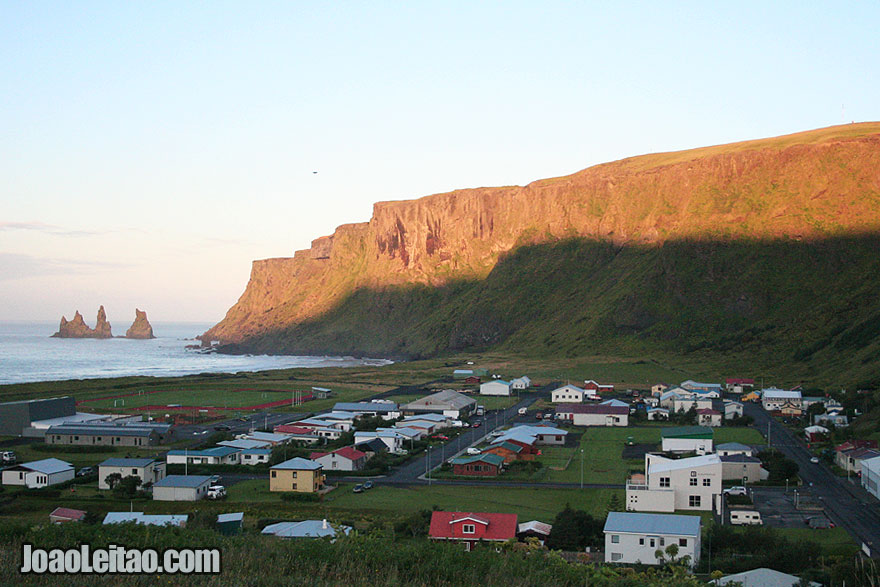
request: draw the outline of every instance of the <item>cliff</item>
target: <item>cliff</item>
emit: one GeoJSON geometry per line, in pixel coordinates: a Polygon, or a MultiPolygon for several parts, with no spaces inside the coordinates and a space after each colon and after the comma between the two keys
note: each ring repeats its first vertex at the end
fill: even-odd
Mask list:
{"type": "MultiPolygon", "coordinates": [[[[459,190],[408,201],[376,203],[370,222],[344,225],[292,257],[255,261],[246,290],[222,321],[204,334],[202,340],[219,340],[239,350],[278,352],[328,352],[424,356],[462,349],[502,347],[541,353],[559,352],[557,341],[564,340],[567,354],[611,351],[630,340],[635,347],[695,345],[694,332],[708,331],[707,341],[720,321],[700,313],[723,314],[728,309],[735,318],[721,330],[737,332],[760,323],[766,339],[771,331],[813,339],[840,326],[828,317],[830,301],[844,303],[853,320],[868,319],[873,307],[835,291],[830,299],[809,298],[824,309],[818,331],[800,332],[778,313],[788,302],[777,297],[788,291],[807,307],[809,302],[795,284],[813,291],[829,285],[825,276],[815,273],[822,266],[863,276],[880,229],[880,123],[863,123],[735,144],[629,158],[523,186],[459,190]],[[765,292],[761,283],[747,280],[777,281],[780,270],[791,278],[780,292],[765,292]],[[723,283],[738,291],[703,290],[706,283],[723,283]],[[841,267],[834,264],[858,257],[858,266],[841,267]],[[799,274],[784,272],[795,267],[803,269],[799,274]],[[768,273],[755,274],[756,264],[768,273]],[[548,332],[548,320],[558,331],[548,332]],[[565,290],[571,298],[558,299],[565,290]]],[[[866,287],[863,279],[854,283],[860,291],[866,287]]]]}
{"type": "Polygon", "coordinates": [[[134,321],[130,328],[126,331],[125,338],[132,339],[151,339],[155,338],[152,327],[147,318],[146,312],[136,309],[136,316],[134,321]]]}
{"type": "Polygon", "coordinates": [[[72,321],[68,322],[64,316],[62,316],[58,332],[52,335],[52,337],[67,338],[112,338],[112,332],[110,323],[106,320],[106,314],[103,305],[98,310],[96,326],[93,330],[86,324],[81,314],[77,310],[72,321]]]}

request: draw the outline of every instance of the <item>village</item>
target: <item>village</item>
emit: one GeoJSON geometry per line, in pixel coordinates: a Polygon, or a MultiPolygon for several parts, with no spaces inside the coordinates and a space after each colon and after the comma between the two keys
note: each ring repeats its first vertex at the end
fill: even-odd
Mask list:
{"type": "MultiPolygon", "coordinates": [[[[706,560],[709,527],[769,527],[801,537],[803,531],[841,535],[868,556],[874,554],[880,493],[880,454],[876,439],[851,437],[846,430],[859,413],[831,395],[811,396],[798,389],[758,388],[751,378],[727,378],[721,383],[686,380],[677,385],[660,382],[644,390],[616,389],[612,383],[552,381],[537,387],[526,374],[507,380],[482,368],[455,368],[432,393],[386,394],[354,401],[336,401],[324,412],[272,412],[199,424],[127,414],[82,413],[71,396],[0,403],[0,423],[21,440],[3,454],[2,483],[7,492],[46,493],[58,488],[58,506],[42,512],[47,522],[187,527],[187,502],[211,503],[216,531],[226,536],[250,532],[287,539],[334,539],[360,531],[333,507],[370,508],[375,496],[415,486],[473,493],[533,488],[547,494],[609,496],[607,505],[589,515],[593,529],[572,541],[569,519],[578,518],[567,503],[558,515],[525,517],[515,509],[434,508],[422,517],[425,540],[457,543],[464,551],[518,543],[568,552],[575,563],[680,567],[716,580],[752,583],[786,573],[757,567],[724,576],[706,560]],[[279,519],[255,526],[245,513],[251,501],[321,507],[321,518],[279,519]],[[86,498],[102,502],[93,511],[72,506],[86,498]]],[[[333,400],[333,390],[319,386],[290,400],[290,406],[301,406],[306,396],[333,400]]],[[[468,501],[452,496],[451,505],[468,501]]]]}

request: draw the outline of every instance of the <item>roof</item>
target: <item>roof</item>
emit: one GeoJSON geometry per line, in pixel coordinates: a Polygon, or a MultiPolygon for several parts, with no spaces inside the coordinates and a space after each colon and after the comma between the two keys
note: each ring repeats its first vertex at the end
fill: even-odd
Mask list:
{"type": "Polygon", "coordinates": [[[103,524],[110,524],[132,522],[143,525],[152,525],[163,526],[167,525],[178,526],[188,521],[188,515],[148,515],[141,512],[108,512],[103,520],[103,524]]]}
{"type": "MultiPolygon", "coordinates": [[[[796,576],[780,572],[772,569],[764,568],[759,568],[744,572],[725,576],[713,582],[720,586],[730,583],[738,583],[752,587],[791,587],[799,585],[801,580],[796,576]]],[[[814,582],[809,582],[810,586],[821,587],[821,584],[814,582]]]]}
{"type": "Polygon", "coordinates": [[[524,448],[520,445],[515,444],[508,442],[504,441],[499,444],[491,447],[486,450],[490,450],[502,448],[509,451],[517,453],[521,452],[524,448]]]}
{"type": "Polygon", "coordinates": [[[668,459],[662,458],[651,462],[648,472],[650,474],[674,470],[694,468],[721,463],[721,458],[716,454],[705,455],[678,459],[668,459]]]}
{"type": "Polygon", "coordinates": [[[219,514],[217,520],[218,523],[222,523],[239,521],[239,522],[243,521],[244,512],[239,512],[237,513],[233,513],[219,514]]]}
{"type": "Polygon", "coordinates": [[[630,407],[627,403],[617,399],[610,399],[602,401],[599,405],[608,405],[620,407],[630,407]]]}
{"type": "Polygon", "coordinates": [[[789,391],[772,388],[763,390],[763,399],[801,399],[802,395],[800,391],[789,391]]]}
{"type": "Polygon", "coordinates": [[[537,438],[535,435],[524,431],[511,430],[492,440],[490,444],[498,444],[510,441],[520,442],[527,445],[531,446],[536,442],[537,438]]]}
{"type": "Polygon", "coordinates": [[[454,465],[464,465],[476,462],[484,462],[492,465],[499,466],[503,465],[504,459],[502,456],[490,453],[483,453],[479,455],[460,456],[450,461],[454,465]]]}
{"type": "Polygon", "coordinates": [[[880,472],[880,457],[873,457],[875,458],[867,459],[862,461],[861,466],[863,471],[880,472]]]}
{"type": "Polygon", "coordinates": [[[402,408],[411,410],[416,409],[456,409],[460,410],[472,405],[476,405],[476,400],[453,390],[443,390],[407,404],[402,408]]]}
{"type": "Polygon", "coordinates": [[[518,528],[517,533],[520,534],[527,532],[533,532],[545,535],[549,535],[552,529],[552,525],[534,520],[518,524],[518,528]]]}
{"type": "Polygon", "coordinates": [[[429,536],[433,538],[453,538],[453,531],[452,521],[465,519],[469,518],[487,522],[485,534],[482,536],[482,540],[507,540],[515,537],[518,525],[516,514],[502,513],[480,513],[433,511],[430,525],[429,536]]]}
{"type": "Polygon", "coordinates": [[[605,533],[659,534],[681,536],[700,536],[701,519],[699,516],[664,514],[655,514],[624,512],[609,512],[604,529],[605,533]]]}
{"type": "Polygon", "coordinates": [[[687,389],[721,390],[721,384],[715,383],[707,383],[699,382],[691,380],[688,380],[681,383],[680,387],[687,389]]]}
{"type": "MultiPolygon", "coordinates": [[[[298,522],[284,522],[268,525],[262,529],[262,534],[271,534],[279,537],[288,538],[319,538],[328,536],[332,537],[336,535],[336,529],[326,520],[307,520],[298,522]]],[[[352,527],[344,526],[338,526],[345,534],[350,533],[352,527]]]]}
{"type": "Polygon", "coordinates": [[[724,463],[759,463],[763,462],[757,457],[741,454],[734,454],[732,455],[723,455],[719,456],[720,460],[724,463]]]}
{"type": "Polygon", "coordinates": [[[242,449],[259,448],[265,448],[269,446],[269,443],[261,441],[253,440],[237,439],[239,440],[225,441],[218,442],[218,445],[242,449]]]}
{"type": "Polygon", "coordinates": [[[730,442],[726,443],[715,445],[716,452],[720,451],[725,450],[753,451],[752,447],[741,443],[735,442],[730,442]]]}
{"type": "Polygon", "coordinates": [[[304,435],[317,436],[312,428],[297,426],[295,422],[286,424],[275,426],[274,431],[277,433],[282,433],[290,435],[304,435]]]}
{"type": "Polygon", "coordinates": [[[309,459],[316,459],[321,458],[330,454],[335,454],[341,457],[354,461],[366,457],[365,453],[358,450],[351,446],[347,446],[330,452],[312,452],[309,459]]]}
{"type": "Polygon", "coordinates": [[[186,475],[170,475],[152,485],[155,487],[170,487],[191,488],[195,488],[211,482],[211,476],[195,475],[190,476],[186,475]]]}
{"type": "Polygon", "coordinates": [[[125,436],[130,437],[145,437],[157,432],[154,428],[150,427],[120,426],[74,425],[62,425],[58,426],[52,426],[47,429],[47,434],[68,434],[88,436],[100,435],[121,437],[125,436]]]}
{"type": "Polygon", "coordinates": [[[355,445],[359,450],[366,449],[372,452],[381,451],[387,451],[388,447],[383,441],[377,438],[371,438],[371,439],[356,443],[355,445]]]}
{"type": "Polygon", "coordinates": [[[271,449],[265,448],[263,449],[257,448],[255,449],[245,449],[240,452],[244,455],[271,455],[271,449]]]}
{"type": "Polygon", "coordinates": [[[255,431],[249,434],[247,439],[260,441],[280,443],[290,439],[290,436],[285,434],[272,433],[255,431]]]}
{"type": "Polygon", "coordinates": [[[138,468],[150,466],[152,464],[158,462],[154,459],[150,458],[109,458],[99,464],[99,467],[103,466],[108,467],[127,467],[138,468]]]}
{"type": "Polygon", "coordinates": [[[830,431],[826,428],[818,425],[809,426],[804,428],[804,431],[811,434],[826,434],[830,431]]]}
{"type": "Polygon", "coordinates": [[[322,468],[322,464],[300,457],[295,457],[273,466],[269,469],[294,470],[317,470],[322,468]]]}
{"type": "Polygon", "coordinates": [[[73,465],[71,464],[56,458],[48,458],[23,464],[17,466],[41,473],[47,474],[53,474],[73,469],[73,465]]]}
{"type": "MultiPolygon", "coordinates": [[[[418,436],[423,434],[423,430],[403,426],[401,427],[396,427],[392,430],[399,434],[405,436],[409,438],[418,436]]],[[[388,430],[390,429],[382,429],[382,431],[388,430]]]]}
{"type": "Polygon", "coordinates": [[[661,431],[661,438],[704,438],[713,439],[713,432],[711,428],[702,426],[685,426],[683,427],[679,427],[663,428],[661,431]]]}
{"type": "Polygon", "coordinates": [[[441,422],[445,422],[449,419],[447,417],[441,414],[425,413],[427,414],[422,414],[406,416],[402,421],[412,421],[421,420],[440,423],[441,422]]]}
{"type": "Polygon", "coordinates": [[[564,390],[574,391],[582,393],[586,393],[586,391],[579,387],[572,384],[567,384],[553,390],[551,393],[554,393],[559,391],[564,390]]]}
{"type": "Polygon", "coordinates": [[[370,402],[340,402],[335,404],[333,410],[336,411],[359,412],[369,412],[386,413],[396,411],[398,410],[398,403],[370,402]]]}
{"type": "Polygon", "coordinates": [[[507,381],[499,379],[495,380],[492,380],[485,382],[481,384],[481,387],[484,386],[495,384],[500,384],[508,387],[512,384],[511,383],[507,381]]]}
{"type": "Polygon", "coordinates": [[[358,431],[354,433],[354,438],[402,438],[402,434],[398,433],[397,429],[390,429],[378,430],[372,431],[358,431]]]}
{"type": "Polygon", "coordinates": [[[179,449],[171,450],[166,454],[173,456],[202,457],[207,457],[222,458],[239,452],[243,449],[227,446],[218,446],[200,450],[179,449]]]}
{"type": "Polygon", "coordinates": [[[64,518],[72,520],[80,520],[85,517],[86,511],[62,507],[58,507],[49,514],[51,517],[55,517],[64,518]]]}
{"type": "Polygon", "coordinates": [[[627,405],[621,406],[602,403],[598,404],[573,404],[556,406],[556,414],[563,413],[609,415],[629,415],[629,409],[627,405]]]}

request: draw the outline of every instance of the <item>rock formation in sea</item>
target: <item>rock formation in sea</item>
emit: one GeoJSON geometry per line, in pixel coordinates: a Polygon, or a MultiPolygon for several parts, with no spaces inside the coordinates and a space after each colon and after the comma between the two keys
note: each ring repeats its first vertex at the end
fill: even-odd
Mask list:
{"type": "Polygon", "coordinates": [[[146,312],[136,309],[136,317],[132,325],[126,332],[125,338],[132,339],[150,339],[155,338],[152,327],[147,318],[146,312]]]}
{"type": "Polygon", "coordinates": [[[66,317],[62,316],[58,332],[52,335],[53,337],[64,338],[112,338],[112,332],[110,323],[106,320],[106,313],[102,304],[98,310],[96,326],[93,330],[85,322],[79,311],[76,311],[73,320],[67,321],[66,317]]]}

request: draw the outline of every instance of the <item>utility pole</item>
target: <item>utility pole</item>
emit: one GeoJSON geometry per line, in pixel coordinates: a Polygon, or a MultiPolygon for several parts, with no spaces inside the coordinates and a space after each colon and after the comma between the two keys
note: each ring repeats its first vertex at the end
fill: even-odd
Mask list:
{"type": "Polygon", "coordinates": [[[771,443],[771,421],[768,421],[767,440],[768,444],[768,448],[772,448],[771,443]]]}
{"type": "Polygon", "coordinates": [[[584,449],[582,448],[580,449],[581,455],[581,475],[580,488],[583,489],[584,477],[584,449]]]}

